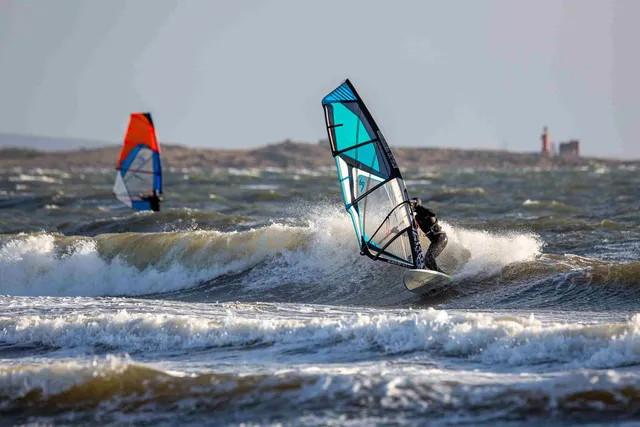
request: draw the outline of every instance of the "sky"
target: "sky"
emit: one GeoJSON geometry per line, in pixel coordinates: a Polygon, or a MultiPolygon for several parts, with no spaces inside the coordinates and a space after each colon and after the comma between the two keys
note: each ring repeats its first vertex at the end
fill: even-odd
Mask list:
{"type": "Polygon", "coordinates": [[[287,139],[314,142],[327,137],[320,99],[347,78],[351,79],[392,146],[427,146],[539,151],[542,126],[548,126],[553,142],[579,138],[583,154],[611,157],[640,158],[640,57],[634,43],[640,39],[640,0],[546,0],[528,1],[496,0],[418,0],[414,1],[342,0],[305,1],[289,0],[246,0],[238,2],[215,0],[117,0],[88,2],[83,0],[0,0],[0,132],[120,142],[132,111],[151,111],[161,141],[211,148],[250,148],[287,139]]]}

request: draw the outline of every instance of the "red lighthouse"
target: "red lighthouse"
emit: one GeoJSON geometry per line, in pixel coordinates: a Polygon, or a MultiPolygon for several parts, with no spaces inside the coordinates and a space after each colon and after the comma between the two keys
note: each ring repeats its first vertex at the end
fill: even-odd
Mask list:
{"type": "Polygon", "coordinates": [[[550,155],[551,152],[550,147],[550,142],[548,129],[545,125],[543,132],[541,136],[542,145],[541,154],[546,156],[550,155]]]}

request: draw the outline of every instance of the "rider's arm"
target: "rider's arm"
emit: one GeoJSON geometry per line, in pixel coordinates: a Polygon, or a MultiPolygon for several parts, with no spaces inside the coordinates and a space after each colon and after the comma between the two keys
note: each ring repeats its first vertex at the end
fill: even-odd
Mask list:
{"type": "Polygon", "coordinates": [[[415,211],[417,215],[425,217],[434,217],[436,216],[436,212],[430,209],[420,205],[414,208],[415,211]]]}

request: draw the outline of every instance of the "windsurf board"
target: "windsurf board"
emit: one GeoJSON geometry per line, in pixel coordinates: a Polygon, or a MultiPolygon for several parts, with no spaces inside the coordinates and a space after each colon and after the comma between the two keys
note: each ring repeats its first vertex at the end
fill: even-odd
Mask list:
{"type": "Polygon", "coordinates": [[[440,272],[423,269],[408,269],[403,276],[403,281],[407,290],[417,294],[421,294],[438,289],[444,285],[451,282],[451,276],[440,272]]]}

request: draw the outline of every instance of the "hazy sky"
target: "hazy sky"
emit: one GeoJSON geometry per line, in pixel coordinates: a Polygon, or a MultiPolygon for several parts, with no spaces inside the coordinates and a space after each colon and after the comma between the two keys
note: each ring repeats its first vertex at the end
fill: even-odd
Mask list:
{"type": "Polygon", "coordinates": [[[640,157],[640,57],[638,53],[640,0],[543,0],[531,1],[497,0],[406,1],[340,0],[307,1],[293,0],[252,1],[180,0],[38,1],[0,0],[0,132],[121,141],[131,111],[152,111],[161,141],[224,148],[257,146],[287,138],[314,142],[326,136],[320,99],[348,76],[354,83],[391,144],[401,146],[483,147],[533,151],[539,149],[542,126],[548,124],[553,141],[581,138],[583,154],[640,157]]]}

